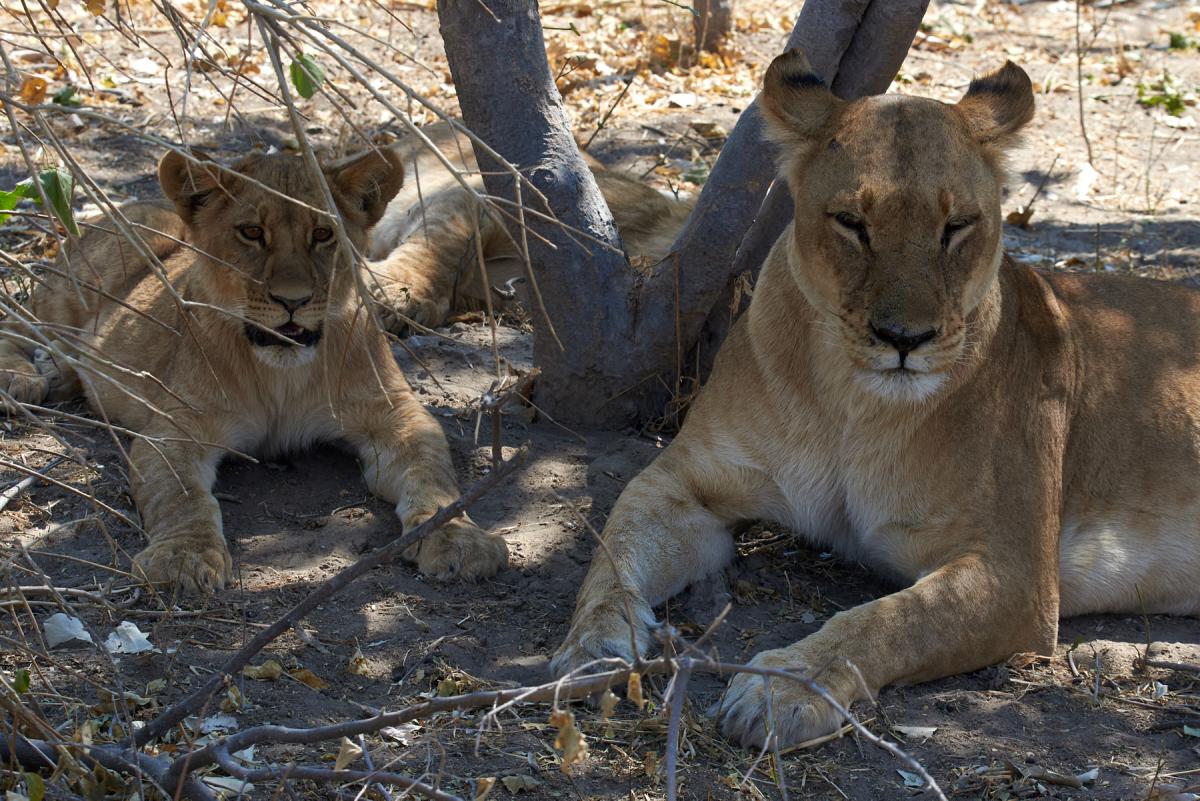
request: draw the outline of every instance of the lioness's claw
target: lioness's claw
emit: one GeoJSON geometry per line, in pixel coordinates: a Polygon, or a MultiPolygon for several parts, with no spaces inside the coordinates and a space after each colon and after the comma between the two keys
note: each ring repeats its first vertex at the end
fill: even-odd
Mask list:
{"type": "Polygon", "coordinates": [[[440,581],[457,580],[474,581],[490,577],[506,566],[508,552],[506,543],[499,535],[488,533],[470,523],[455,521],[445,526],[426,538],[414,544],[404,554],[404,558],[415,562],[423,574],[440,581]]]}
{"type": "Polygon", "coordinates": [[[232,561],[223,539],[219,543],[209,538],[194,538],[183,537],[153,542],[134,558],[134,572],[143,576],[151,583],[167,584],[185,594],[202,594],[215,592],[224,588],[232,574],[232,561]]]}
{"type": "Polygon", "coordinates": [[[552,676],[563,677],[598,659],[617,658],[632,662],[634,658],[633,649],[635,642],[640,656],[647,656],[651,645],[650,628],[655,622],[652,611],[644,604],[631,599],[626,605],[618,592],[613,597],[576,614],[571,630],[550,661],[550,669],[552,676]],[[627,619],[631,611],[635,618],[632,627],[627,619]]]}

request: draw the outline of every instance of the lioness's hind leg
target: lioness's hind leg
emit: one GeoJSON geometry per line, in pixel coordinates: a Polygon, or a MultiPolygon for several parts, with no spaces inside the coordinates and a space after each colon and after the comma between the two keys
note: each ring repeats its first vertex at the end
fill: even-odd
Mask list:
{"type": "Polygon", "coordinates": [[[465,278],[478,268],[478,255],[481,249],[485,258],[495,257],[506,239],[502,227],[489,215],[480,213],[475,199],[463,189],[448,192],[427,203],[423,211],[412,212],[419,220],[410,236],[385,257],[368,265],[368,285],[378,305],[377,309],[386,328],[397,335],[405,333],[411,321],[427,328],[443,324],[461,296],[465,278]]]}

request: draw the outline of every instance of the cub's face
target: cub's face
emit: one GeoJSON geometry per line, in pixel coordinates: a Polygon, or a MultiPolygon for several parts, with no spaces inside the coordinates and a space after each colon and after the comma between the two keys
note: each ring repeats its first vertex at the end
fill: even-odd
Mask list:
{"type": "MultiPolygon", "coordinates": [[[[255,155],[226,168],[210,162],[196,163],[172,151],[159,162],[160,183],[189,227],[188,241],[205,258],[207,282],[204,288],[207,301],[231,313],[259,358],[271,366],[288,367],[310,362],[321,340],[326,317],[346,312],[354,298],[353,263],[339,249],[331,218],[317,211],[325,206],[319,187],[301,158],[287,155],[255,155]]],[[[359,252],[365,252],[367,232],[402,185],[403,171],[399,158],[389,151],[371,151],[348,162],[325,168],[325,176],[344,220],[346,236],[359,252]]]]}
{"type": "Polygon", "coordinates": [[[1000,237],[1003,149],[1033,114],[1033,98],[1028,76],[1013,64],[973,82],[963,100],[954,106],[926,99],[886,95],[845,103],[834,97],[814,74],[803,55],[795,50],[776,59],[768,70],[762,103],[771,136],[780,148],[780,163],[795,202],[795,278],[837,347],[852,366],[859,385],[888,399],[920,401],[934,394],[963,352],[974,312],[993,285],[1002,256],[1000,237]]]}

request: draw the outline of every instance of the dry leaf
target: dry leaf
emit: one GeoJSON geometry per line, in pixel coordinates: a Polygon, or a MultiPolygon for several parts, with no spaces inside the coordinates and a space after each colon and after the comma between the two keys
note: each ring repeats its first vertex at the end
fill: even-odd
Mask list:
{"type": "Polygon", "coordinates": [[[460,688],[458,682],[452,678],[448,677],[439,682],[437,686],[437,695],[440,697],[446,697],[460,694],[460,688]]]}
{"type": "Polygon", "coordinates": [[[611,688],[605,690],[600,699],[600,711],[602,719],[607,719],[611,717],[620,699],[612,692],[611,688]]]}
{"type": "Polygon", "coordinates": [[[521,775],[504,776],[500,780],[508,791],[514,795],[520,792],[531,791],[538,787],[540,783],[535,779],[529,776],[521,775]]]}
{"type": "Polygon", "coordinates": [[[644,709],[645,705],[645,700],[642,692],[641,679],[640,674],[635,673],[631,673],[628,679],[626,694],[627,698],[637,706],[639,711],[644,709]]]}
{"type": "Polygon", "coordinates": [[[354,675],[369,675],[369,663],[359,647],[357,647],[349,661],[346,668],[347,672],[354,675]]]}
{"type": "Polygon", "coordinates": [[[244,700],[241,692],[236,685],[230,685],[221,699],[219,706],[222,712],[230,713],[235,712],[243,706],[244,700]]]}
{"type": "Polygon", "coordinates": [[[338,753],[335,760],[334,767],[335,771],[340,771],[344,770],[351,764],[360,758],[363,753],[363,749],[346,737],[342,737],[338,753]]]}
{"type": "Polygon", "coordinates": [[[1032,205],[1028,206],[1021,205],[1007,215],[1006,220],[1009,224],[1017,226],[1023,229],[1027,229],[1034,212],[1034,208],[1032,205]]]}
{"type": "Polygon", "coordinates": [[[643,769],[644,773],[647,778],[655,778],[658,773],[660,765],[660,761],[656,752],[651,751],[646,753],[643,759],[643,769]]]}
{"type": "Polygon", "coordinates": [[[242,672],[245,677],[256,680],[267,681],[273,681],[279,678],[283,674],[283,669],[279,662],[272,660],[268,660],[259,666],[249,665],[243,668],[242,672]]]}
{"type": "Polygon", "coordinates": [[[25,79],[20,88],[19,93],[20,98],[26,103],[32,105],[36,105],[40,104],[44,101],[47,94],[48,84],[46,80],[40,77],[34,76],[30,76],[25,79]]]}
{"type": "Polygon", "coordinates": [[[106,6],[106,0],[83,0],[88,11],[94,16],[99,16],[104,13],[106,6]]]}
{"type": "Polygon", "coordinates": [[[327,688],[331,685],[306,668],[299,668],[288,671],[288,675],[315,690],[322,690],[327,688]]]}
{"type": "Polygon", "coordinates": [[[476,780],[476,785],[474,801],[484,801],[492,791],[497,781],[495,777],[482,777],[476,780]]]}
{"type": "Polygon", "coordinates": [[[554,743],[555,747],[563,751],[561,768],[564,773],[570,773],[570,766],[577,762],[582,762],[588,755],[588,746],[582,733],[576,725],[575,714],[567,710],[552,710],[549,720],[550,724],[558,729],[558,734],[554,743]]]}

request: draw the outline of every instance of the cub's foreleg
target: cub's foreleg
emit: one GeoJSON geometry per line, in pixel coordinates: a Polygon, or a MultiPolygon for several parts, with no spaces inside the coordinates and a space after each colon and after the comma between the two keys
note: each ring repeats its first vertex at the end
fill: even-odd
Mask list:
{"type": "MultiPolygon", "coordinates": [[[[365,391],[345,404],[343,418],[344,434],[359,456],[367,486],[377,496],[396,505],[396,513],[407,531],[421,524],[442,507],[458,499],[459,493],[446,441],[440,426],[416,398],[386,350],[382,351],[378,364],[384,391],[377,385],[361,388],[365,391]]],[[[409,548],[403,557],[416,563],[421,572],[439,579],[477,580],[491,576],[507,564],[507,546],[500,536],[483,531],[464,515],[409,548]]]]}
{"type": "Polygon", "coordinates": [[[135,572],[140,571],[149,581],[168,584],[186,593],[209,592],[222,589],[232,577],[232,562],[224,536],[219,505],[212,493],[217,465],[223,454],[222,449],[201,441],[214,433],[199,425],[181,425],[180,430],[158,426],[149,439],[136,438],[130,447],[131,491],[150,543],[135,557],[135,572]]]}

